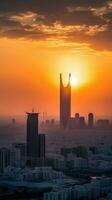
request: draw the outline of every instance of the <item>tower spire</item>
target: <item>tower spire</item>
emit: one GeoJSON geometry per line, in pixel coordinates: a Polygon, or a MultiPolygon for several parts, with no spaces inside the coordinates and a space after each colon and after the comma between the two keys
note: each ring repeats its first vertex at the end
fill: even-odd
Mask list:
{"type": "Polygon", "coordinates": [[[69,79],[68,83],[70,84],[71,78],[71,73],[69,73],[69,79]]]}

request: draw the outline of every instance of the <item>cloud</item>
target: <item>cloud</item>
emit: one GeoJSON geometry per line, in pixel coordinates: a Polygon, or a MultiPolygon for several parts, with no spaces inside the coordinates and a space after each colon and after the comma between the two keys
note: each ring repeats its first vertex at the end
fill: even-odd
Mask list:
{"type": "Polygon", "coordinates": [[[112,50],[111,36],[112,32],[112,1],[102,0],[75,0],[77,1],[71,0],[59,0],[61,1],[53,0],[26,0],[22,1],[18,0],[11,0],[10,5],[8,0],[3,0],[5,1],[0,1],[0,37],[19,38],[30,39],[38,41],[50,41],[61,40],[65,42],[65,46],[72,43],[85,43],[93,48],[102,50],[106,49],[108,50],[112,50]]]}
{"type": "Polygon", "coordinates": [[[30,25],[36,20],[37,16],[37,14],[30,12],[26,12],[28,13],[22,13],[19,15],[11,16],[9,19],[12,21],[20,22],[22,25],[30,25]]]}
{"type": "Polygon", "coordinates": [[[58,36],[62,36],[63,38],[67,36],[69,36],[69,32],[71,34],[80,33],[87,35],[93,36],[94,35],[98,34],[99,32],[103,32],[107,30],[107,25],[100,25],[102,26],[97,25],[89,26],[85,24],[81,25],[64,25],[57,21],[58,22],[55,22],[52,26],[42,25],[44,24],[37,25],[37,28],[43,32],[43,34],[45,33],[49,35],[49,36],[51,35],[58,36]]]}

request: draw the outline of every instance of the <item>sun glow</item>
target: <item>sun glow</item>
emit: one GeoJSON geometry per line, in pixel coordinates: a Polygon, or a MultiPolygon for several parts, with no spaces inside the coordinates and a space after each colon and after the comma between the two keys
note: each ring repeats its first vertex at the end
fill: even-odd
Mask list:
{"type": "Polygon", "coordinates": [[[78,78],[76,76],[72,75],[71,76],[71,80],[70,81],[72,86],[77,86],[79,83],[78,78]]]}
{"type": "MultiPolygon", "coordinates": [[[[84,87],[89,83],[92,81],[93,73],[94,73],[90,66],[89,59],[91,58],[87,58],[81,54],[79,55],[75,55],[75,56],[67,54],[63,55],[60,54],[56,60],[55,63],[56,68],[55,73],[55,75],[58,71],[58,74],[62,73],[63,77],[63,81],[64,85],[67,85],[68,81],[68,74],[71,73],[71,86],[79,89],[80,88],[84,87]]],[[[56,80],[57,82],[57,79],[56,80]]]]}

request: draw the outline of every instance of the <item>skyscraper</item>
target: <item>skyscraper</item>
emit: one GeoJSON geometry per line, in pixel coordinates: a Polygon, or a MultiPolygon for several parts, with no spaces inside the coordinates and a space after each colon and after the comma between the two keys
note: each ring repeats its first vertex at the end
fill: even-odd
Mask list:
{"type": "Polygon", "coordinates": [[[37,163],[40,158],[44,158],[45,156],[45,135],[41,134],[38,133],[38,117],[39,113],[35,113],[33,112],[31,113],[27,113],[28,117],[27,118],[27,162],[29,165],[33,165],[33,166],[37,164],[37,163]]]}
{"type": "Polygon", "coordinates": [[[91,128],[94,126],[94,117],[93,113],[89,113],[88,116],[88,127],[91,128]]]}
{"type": "Polygon", "coordinates": [[[38,139],[39,143],[39,158],[44,158],[45,156],[45,135],[43,134],[39,134],[38,137],[39,141],[38,139]]]}
{"type": "Polygon", "coordinates": [[[71,86],[70,82],[71,74],[69,74],[69,80],[67,86],[64,86],[62,80],[62,74],[60,74],[60,123],[61,127],[66,128],[68,124],[68,122],[71,116],[71,86]]]}

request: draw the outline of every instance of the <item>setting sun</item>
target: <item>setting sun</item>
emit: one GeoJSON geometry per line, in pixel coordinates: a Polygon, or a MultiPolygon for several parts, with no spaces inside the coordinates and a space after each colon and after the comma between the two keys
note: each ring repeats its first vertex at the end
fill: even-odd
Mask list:
{"type": "Polygon", "coordinates": [[[78,80],[76,76],[71,75],[71,85],[73,86],[77,86],[79,84],[78,80]]]}

